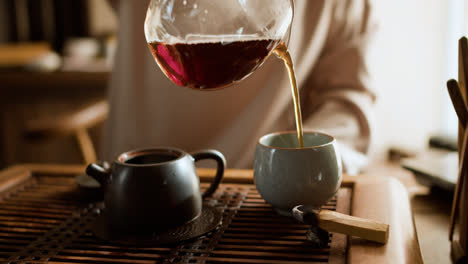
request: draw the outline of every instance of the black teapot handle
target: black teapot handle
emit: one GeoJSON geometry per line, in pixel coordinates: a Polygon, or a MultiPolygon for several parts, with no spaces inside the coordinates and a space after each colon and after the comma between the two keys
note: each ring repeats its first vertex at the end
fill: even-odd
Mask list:
{"type": "Polygon", "coordinates": [[[217,165],[217,169],[216,174],[210,186],[202,195],[203,199],[210,196],[215,192],[219,185],[221,181],[224,174],[224,171],[226,167],[226,161],[224,156],[221,152],[214,150],[202,150],[195,153],[191,153],[191,154],[195,160],[195,162],[200,160],[207,159],[212,159],[216,161],[217,165]]]}
{"type": "Polygon", "coordinates": [[[94,163],[89,164],[86,169],[86,173],[100,183],[101,187],[103,187],[107,184],[111,174],[111,170],[109,164],[106,162],[104,162],[100,164],[94,163]]]}

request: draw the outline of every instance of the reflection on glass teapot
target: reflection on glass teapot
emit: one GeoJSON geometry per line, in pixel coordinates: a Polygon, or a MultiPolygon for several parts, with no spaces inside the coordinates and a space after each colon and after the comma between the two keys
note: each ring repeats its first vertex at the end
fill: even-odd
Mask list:
{"type": "Polygon", "coordinates": [[[205,0],[152,0],[149,5],[145,23],[145,35],[151,51],[159,66],[169,79],[178,85],[196,89],[205,90],[221,88],[242,80],[259,68],[273,50],[289,35],[293,14],[293,0],[225,0],[221,1],[205,0]]]}

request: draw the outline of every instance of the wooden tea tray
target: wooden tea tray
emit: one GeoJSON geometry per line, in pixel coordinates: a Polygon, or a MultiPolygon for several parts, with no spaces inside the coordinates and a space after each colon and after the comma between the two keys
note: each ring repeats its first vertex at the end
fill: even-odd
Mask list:
{"type": "MultiPolygon", "coordinates": [[[[287,217],[278,216],[262,199],[254,186],[251,170],[227,170],[224,181],[209,202],[223,212],[223,223],[217,230],[205,236],[170,247],[150,246],[123,246],[106,242],[95,237],[90,227],[102,205],[100,193],[85,191],[76,184],[74,177],[85,169],[81,166],[45,165],[24,164],[12,167],[0,172],[0,262],[9,263],[213,263],[407,263],[422,263],[421,256],[406,191],[400,183],[391,178],[362,176],[352,177],[345,176],[339,192],[324,208],[380,221],[390,224],[389,243],[383,245],[337,234],[331,234],[328,246],[323,249],[312,249],[305,241],[307,226],[287,217]]],[[[214,173],[211,169],[198,169],[203,189],[214,173]]]]}

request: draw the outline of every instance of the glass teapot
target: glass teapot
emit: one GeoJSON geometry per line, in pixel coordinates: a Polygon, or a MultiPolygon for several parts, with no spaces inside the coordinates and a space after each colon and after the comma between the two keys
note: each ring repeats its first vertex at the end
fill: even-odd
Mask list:
{"type": "Polygon", "coordinates": [[[273,50],[282,42],[288,42],[293,15],[294,0],[151,0],[148,8],[144,27],[146,39],[150,49],[158,65],[168,78],[177,85],[202,90],[209,90],[222,88],[244,79],[260,67],[273,50]]]}

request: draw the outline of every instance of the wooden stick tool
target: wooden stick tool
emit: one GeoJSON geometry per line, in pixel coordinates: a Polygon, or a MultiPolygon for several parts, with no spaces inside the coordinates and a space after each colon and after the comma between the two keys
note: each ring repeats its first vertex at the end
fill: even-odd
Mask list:
{"type": "Polygon", "coordinates": [[[447,83],[447,88],[453,105],[461,126],[462,126],[465,130],[468,119],[468,109],[462,96],[461,90],[459,86],[457,81],[453,79],[450,79],[447,83]]]}
{"type": "Polygon", "coordinates": [[[292,212],[294,217],[301,222],[315,226],[330,232],[334,232],[358,237],[379,243],[386,244],[388,240],[389,230],[389,225],[384,223],[368,219],[361,218],[339,213],[331,210],[309,209],[305,209],[305,207],[300,205],[293,208],[292,212]]]}
{"type": "Polygon", "coordinates": [[[449,240],[452,241],[455,224],[455,220],[458,214],[458,209],[460,201],[461,186],[464,184],[464,179],[467,172],[468,160],[467,149],[468,131],[466,126],[468,121],[468,109],[462,96],[461,90],[459,86],[457,81],[452,79],[447,82],[447,86],[449,94],[456,112],[461,126],[464,130],[464,135],[462,143],[461,153],[459,165],[459,172],[453,200],[452,205],[451,215],[449,229],[449,240]]]}
{"type": "Polygon", "coordinates": [[[465,183],[465,179],[467,172],[468,160],[467,147],[468,133],[466,116],[468,111],[464,98],[466,98],[467,92],[467,87],[466,83],[468,78],[468,41],[466,37],[459,38],[458,72],[459,81],[449,80],[447,83],[449,93],[460,123],[459,128],[459,139],[458,143],[459,155],[459,170],[458,177],[453,200],[449,229],[449,240],[452,242],[456,218],[458,217],[458,213],[462,188],[465,183]],[[460,140],[463,135],[463,139],[461,142],[460,140]]]}

